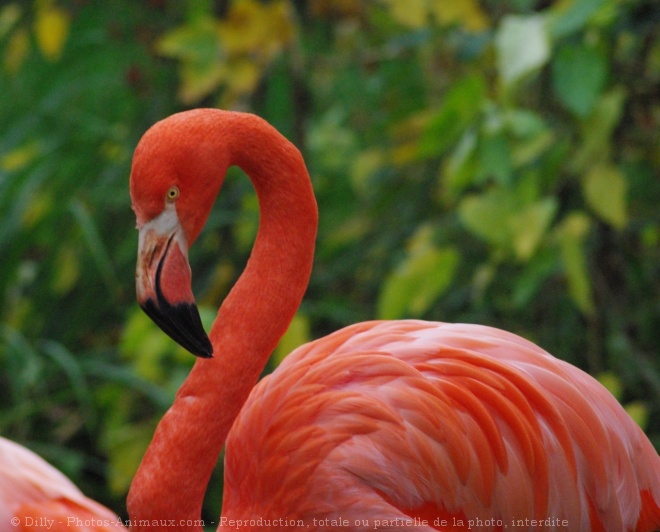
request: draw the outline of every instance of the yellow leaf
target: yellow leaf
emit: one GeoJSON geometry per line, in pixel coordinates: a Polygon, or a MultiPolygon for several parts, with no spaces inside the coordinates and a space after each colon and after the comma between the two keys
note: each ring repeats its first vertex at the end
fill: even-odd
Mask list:
{"type": "Polygon", "coordinates": [[[53,197],[47,192],[40,192],[31,194],[30,200],[22,214],[21,221],[23,227],[29,229],[33,227],[51,213],[53,205],[53,197]]]}
{"type": "Polygon", "coordinates": [[[206,96],[216,89],[230,75],[223,55],[217,22],[211,16],[203,16],[189,23],[176,28],[166,34],[157,41],[156,46],[158,53],[181,60],[180,74],[181,80],[179,95],[184,103],[191,104],[206,96]]]}
{"type": "Polygon", "coordinates": [[[419,159],[418,155],[419,151],[418,142],[404,142],[390,150],[392,154],[391,158],[393,163],[398,166],[403,166],[419,159]]]}
{"type": "Polygon", "coordinates": [[[603,372],[597,375],[596,378],[600,384],[602,384],[617,400],[621,399],[623,391],[623,385],[620,379],[614,372],[609,371],[607,372],[603,372]]]}
{"type": "Polygon", "coordinates": [[[120,343],[120,352],[125,356],[132,359],[133,371],[139,376],[153,382],[162,382],[165,377],[162,360],[172,348],[173,343],[152,324],[147,316],[136,311],[135,310],[126,322],[120,343]]]}
{"type": "Polygon", "coordinates": [[[592,110],[587,120],[583,123],[581,135],[582,139],[580,145],[569,163],[570,168],[576,172],[582,172],[607,160],[612,149],[615,144],[611,139],[614,130],[620,122],[628,95],[626,91],[620,86],[616,86],[607,93],[602,95],[592,110]]]}
{"type": "Polygon", "coordinates": [[[394,125],[394,135],[398,144],[390,150],[390,160],[394,165],[403,166],[419,159],[419,150],[420,138],[428,128],[433,114],[430,110],[427,110],[414,114],[408,117],[394,125]]]}
{"type": "Polygon", "coordinates": [[[54,5],[47,5],[37,10],[34,27],[37,43],[42,53],[47,60],[54,61],[58,60],[61,56],[63,48],[69,32],[70,21],[70,17],[67,11],[54,5]]]}
{"type": "Polygon", "coordinates": [[[10,172],[20,170],[29,164],[40,152],[40,147],[38,141],[33,141],[14,149],[7,153],[3,154],[0,158],[0,169],[10,172]]]}
{"type": "Polygon", "coordinates": [[[231,6],[226,16],[221,22],[210,15],[204,15],[164,35],[157,43],[158,53],[181,60],[181,85],[179,95],[184,103],[191,104],[208,95],[221,86],[225,89],[220,101],[223,106],[233,106],[236,99],[254,91],[263,71],[274,57],[293,37],[295,27],[289,0],[276,0],[264,3],[253,0],[236,0],[231,6]]]}
{"type": "Polygon", "coordinates": [[[375,149],[360,152],[355,158],[352,165],[350,177],[350,182],[352,187],[356,192],[365,193],[369,191],[369,178],[386,164],[385,155],[381,150],[375,149]]]}
{"type": "Polygon", "coordinates": [[[557,229],[557,235],[568,284],[568,290],[576,306],[586,315],[592,315],[594,311],[594,304],[584,245],[584,241],[590,229],[590,220],[588,216],[580,211],[568,215],[557,229]]]}
{"type": "Polygon", "coordinates": [[[645,404],[640,401],[634,401],[626,404],[624,408],[628,414],[637,424],[642,430],[646,430],[648,426],[649,416],[649,411],[645,404]]]}
{"type": "MultiPolygon", "coordinates": [[[[480,31],[488,28],[489,25],[487,16],[481,9],[477,1],[473,0],[432,0],[430,8],[440,24],[447,24],[459,23],[466,29],[472,31],[480,31]]],[[[399,4],[407,4],[404,2],[399,2],[399,4]]]]}
{"type": "Polygon", "coordinates": [[[245,59],[241,59],[234,61],[230,61],[228,67],[231,75],[226,77],[225,82],[229,91],[232,93],[239,95],[251,93],[256,87],[260,78],[260,71],[257,65],[252,61],[245,59]]]}
{"type": "Polygon", "coordinates": [[[310,326],[309,319],[300,313],[295,315],[283,337],[281,338],[273,355],[273,360],[278,366],[288,354],[298,347],[310,341],[310,326]]]}
{"type": "Polygon", "coordinates": [[[0,39],[3,39],[9,32],[20,18],[21,14],[21,9],[16,3],[11,3],[0,9],[0,39]]]}
{"type": "Polygon", "coordinates": [[[294,26],[289,3],[284,1],[276,1],[268,3],[263,3],[252,0],[238,0],[232,4],[225,20],[221,22],[219,31],[226,51],[231,55],[252,53],[266,59],[270,58],[292,39],[294,32],[294,26]]]}
{"type": "Polygon", "coordinates": [[[62,296],[70,292],[74,287],[79,277],[80,271],[80,263],[78,255],[75,248],[71,245],[65,245],[59,249],[55,261],[55,267],[53,273],[52,287],[54,292],[58,295],[62,296]]]}
{"type": "Polygon", "coordinates": [[[400,24],[412,28],[419,28],[427,25],[428,21],[429,11],[428,0],[409,0],[405,1],[397,0],[383,0],[389,9],[390,15],[400,24]]]}
{"type": "Polygon", "coordinates": [[[270,38],[275,44],[276,51],[278,51],[284,46],[292,41],[295,35],[296,26],[295,26],[292,7],[288,1],[265,3],[266,13],[270,21],[270,29],[269,34],[270,38]]]}
{"type": "Polygon", "coordinates": [[[181,83],[179,91],[179,97],[184,104],[190,105],[213,92],[218,86],[223,81],[231,74],[225,64],[212,62],[208,63],[188,62],[184,62],[180,69],[181,83]]]}
{"type": "Polygon", "coordinates": [[[124,162],[130,156],[124,144],[113,139],[106,139],[100,147],[99,151],[102,156],[109,161],[116,163],[124,162]]]}
{"type": "Polygon", "coordinates": [[[15,74],[20,68],[28,54],[30,47],[30,41],[28,33],[24,28],[18,28],[9,39],[3,59],[3,64],[6,71],[11,74],[15,74]]]}
{"type": "Polygon", "coordinates": [[[659,245],[660,245],[660,226],[648,225],[641,230],[641,241],[644,247],[650,250],[651,249],[659,245]]]}
{"type": "Polygon", "coordinates": [[[622,229],[627,224],[627,204],[626,200],[627,184],[625,177],[615,166],[608,164],[602,164],[593,167],[587,171],[582,181],[583,192],[586,202],[599,218],[618,229],[622,229]]]}

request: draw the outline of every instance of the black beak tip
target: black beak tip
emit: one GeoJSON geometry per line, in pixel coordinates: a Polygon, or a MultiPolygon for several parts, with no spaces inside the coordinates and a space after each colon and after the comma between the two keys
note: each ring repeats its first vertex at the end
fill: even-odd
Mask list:
{"type": "Polygon", "coordinates": [[[191,351],[192,354],[201,358],[213,358],[213,347],[208,337],[205,334],[202,340],[201,345],[195,351],[191,351]]]}
{"type": "Polygon", "coordinates": [[[143,311],[169,336],[192,354],[201,358],[213,358],[213,347],[203,327],[197,306],[193,303],[178,303],[173,305],[163,298],[159,298],[158,304],[152,298],[140,305],[143,311]]]}

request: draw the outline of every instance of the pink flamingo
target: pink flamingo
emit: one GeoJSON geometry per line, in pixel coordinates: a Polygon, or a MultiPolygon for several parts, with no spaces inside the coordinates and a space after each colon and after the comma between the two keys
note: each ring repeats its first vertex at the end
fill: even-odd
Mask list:
{"type": "Polygon", "coordinates": [[[516,335],[484,326],[413,321],[377,321],[356,324],[296,349],[271,375],[255,385],[266,361],[289,324],[303,296],[311,272],[318,211],[311,184],[301,154],[270,125],[253,115],[201,108],[171,116],[148,130],[135,150],[129,186],[140,235],[136,279],[139,304],[167,334],[200,358],[160,423],[131,486],[127,504],[133,530],[200,530],[201,505],[211,472],[225,444],[224,499],[218,530],[383,530],[410,531],[479,529],[648,531],[660,526],[660,458],[641,430],[599,382],[516,335]],[[249,175],[259,198],[261,218],[255,245],[245,270],[223,304],[207,338],[193,299],[187,253],[206,221],[227,169],[237,164],[249,175]]]}
{"type": "Polygon", "coordinates": [[[0,436],[0,531],[39,532],[46,530],[50,532],[99,532],[125,530],[119,517],[103,506],[88,498],[64,475],[37,455],[25,448],[0,436]]]}

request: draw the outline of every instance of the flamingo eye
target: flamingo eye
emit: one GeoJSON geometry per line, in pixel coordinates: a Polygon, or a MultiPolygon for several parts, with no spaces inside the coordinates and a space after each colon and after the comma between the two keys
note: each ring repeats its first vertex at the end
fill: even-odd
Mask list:
{"type": "Polygon", "coordinates": [[[173,186],[168,189],[168,190],[166,194],[166,201],[171,203],[172,202],[173,202],[178,198],[180,193],[178,187],[174,186],[173,186]]]}

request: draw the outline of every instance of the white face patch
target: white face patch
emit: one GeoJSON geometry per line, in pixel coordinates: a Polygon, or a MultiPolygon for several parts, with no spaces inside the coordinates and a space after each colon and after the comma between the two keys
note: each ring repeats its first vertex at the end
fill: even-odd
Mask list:
{"type": "Polygon", "coordinates": [[[183,230],[180,224],[176,208],[174,203],[166,203],[162,213],[150,221],[142,225],[139,229],[139,250],[145,245],[147,239],[162,237],[168,237],[174,234],[174,240],[179,246],[183,253],[187,257],[188,244],[183,230]]]}
{"type": "Polygon", "coordinates": [[[159,216],[144,224],[140,228],[140,235],[144,232],[154,232],[161,235],[171,234],[180,224],[174,203],[166,202],[164,209],[159,216]]]}

